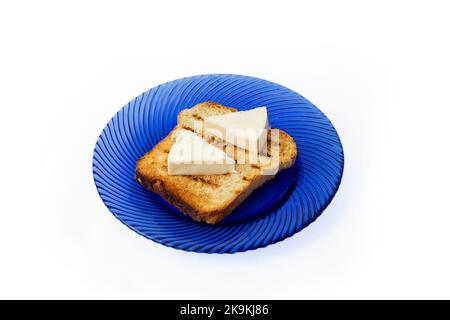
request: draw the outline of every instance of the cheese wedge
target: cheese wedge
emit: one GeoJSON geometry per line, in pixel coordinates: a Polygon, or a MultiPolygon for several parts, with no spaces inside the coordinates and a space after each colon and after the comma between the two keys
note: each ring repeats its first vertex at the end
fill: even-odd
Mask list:
{"type": "Polygon", "coordinates": [[[266,107],[260,107],[246,111],[234,112],[205,118],[204,123],[204,129],[206,134],[216,136],[221,139],[240,148],[248,150],[257,153],[261,152],[265,146],[267,141],[267,130],[269,125],[267,111],[266,107]]]}
{"type": "Polygon", "coordinates": [[[235,160],[227,155],[224,151],[207,143],[206,141],[193,132],[186,130],[180,130],[177,134],[175,143],[172,146],[168,156],[168,175],[210,175],[230,173],[234,172],[235,166],[235,160]]]}

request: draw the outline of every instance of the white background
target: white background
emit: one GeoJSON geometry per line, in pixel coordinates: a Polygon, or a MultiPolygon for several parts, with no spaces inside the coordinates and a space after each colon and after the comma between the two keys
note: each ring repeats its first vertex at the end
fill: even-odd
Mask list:
{"type": "Polygon", "coordinates": [[[450,83],[449,6],[444,1],[192,1],[72,1],[3,1],[0,5],[0,126],[1,151],[0,164],[0,298],[168,298],[202,299],[256,298],[450,298],[450,197],[449,150],[450,83]],[[269,79],[296,90],[321,108],[337,128],[344,146],[346,165],[341,188],[330,206],[316,222],[293,237],[264,249],[232,255],[211,255],[182,252],[149,241],[131,231],[112,216],[99,198],[93,182],[91,167],[94,144],[103,127],[120,107],[142,92],[160,83],[185,76],[205,73],[236,73],[269,79]]]}

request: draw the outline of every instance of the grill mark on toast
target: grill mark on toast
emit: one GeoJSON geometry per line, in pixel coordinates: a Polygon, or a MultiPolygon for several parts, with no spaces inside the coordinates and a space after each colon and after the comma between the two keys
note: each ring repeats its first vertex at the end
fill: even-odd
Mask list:
{"type": "Polygon", "coordinates": [[[182,128],[195,133],[194,129],[186,126],[182,126],[184,127],[182,128]]]}
{"type": "Polygon", "coordinates": [[[202,119],[204,118],[199,115],[195,113],[194,112],[193,117],[194,119],[199,120],[204,120],[202,119]]]}
{"type": "Polygon", "coordinates": [[[220,185],[208,179],[198,176],[188,176],[188,178],[193,180],[196,181],[201,182],[208,185],[212,186],[217,187],[220,185]]]}
{"type": "Polygon", "coordinates": [[[251,164],[251,167],[256,169],[260,169],[260,166],[255,164],[251,164]]]}

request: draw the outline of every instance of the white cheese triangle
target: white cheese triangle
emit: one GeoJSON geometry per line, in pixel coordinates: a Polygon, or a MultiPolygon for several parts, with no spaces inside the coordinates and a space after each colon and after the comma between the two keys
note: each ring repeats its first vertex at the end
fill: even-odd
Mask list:
{"type": "Polygon", "coordinates": [[[171,149],[168,156],[168,175],[213,175],[234,172],[235,160],[227,155],[224,151],[207,143],[206,141],[196,134],[187,130],[180,130],[176,136],[176,140],[171,149]]]}
{"type": "Polygon", "coordinates": [[[207,134],[214,135],[227,142],[250,151],[260,152],[265,146],[267,141],[268,117],[266,107],[260,107],[246,111],[234,112],[205,118],[204,123],[204,128],[207,134]]]}

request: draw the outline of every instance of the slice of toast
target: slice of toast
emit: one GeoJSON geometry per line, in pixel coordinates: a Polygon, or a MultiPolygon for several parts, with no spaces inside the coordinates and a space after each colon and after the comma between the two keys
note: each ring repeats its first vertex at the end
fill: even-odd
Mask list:
{"type": "MultiPolygon", "coordinates": [[[[179,210],[193,219],[211,224],[215,224],[228,215],[257,188],[274,177],[275,173],[267,174],[266,170],[272,168],[275,164],[280,170],[293,166],[297,153],[296,144],[290,136],[282,130],[278,130],[279,136],[268,134],[268,148],[267,157],[257,163],[236,163],[236,173],[231,173],[219,175],[198,175],[194,176],[168,175],[167,160],[169,152],[174,142],[176,134],[183,129],[195,131],[202,135],[194,125],[194,121],[200,121],[209,116],[218,115],[237,111],[236,109],[223,106],[217,103],[208,101],[182,111],[178,114],[178,125],[161,141],[150,151],[137,161],[135,175],[138,182],[148,190],[155,192],[179,210]],[[278,157],[271,155],[270,140],[270,139],[278,139],[278,157]]],[[[236,159],[240,155],[244,154],[248,156],[248,152],[233,146],[226,151],[236,159]]],[[[209,142],[214,144],[214,137],[203,136],[209,142]]]]}

